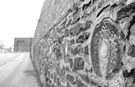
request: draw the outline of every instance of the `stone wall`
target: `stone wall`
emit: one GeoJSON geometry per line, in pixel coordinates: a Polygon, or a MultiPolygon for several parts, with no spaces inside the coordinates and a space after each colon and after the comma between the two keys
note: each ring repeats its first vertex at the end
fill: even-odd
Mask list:
{"type": "Polygon", "coordinates": [[[34,41],[32,51],[32,59],[37,71],[41,81],[42,87],[128,87],[133,87],[135,80],[135,67],[134,63],[135,59],[135,53],[134,24],[135,2],[132,0],[45,0],[41,14],[34,37],[34,41]]]}
{"type": "Polygon", "coordinates": [[[35,33],[35,37],[38,37],[35,39],[38,39],[43,36],[46,31],[56,24],[56,22],[60,21],[61,19],[62,21],[62,16],[67,15],[65,14],[68,9],[72,6],[75,0],[63,0],[65,1],[61,0],[45,0],[44,3],[40,17],[38,21],[37,29],[35,33]]]}

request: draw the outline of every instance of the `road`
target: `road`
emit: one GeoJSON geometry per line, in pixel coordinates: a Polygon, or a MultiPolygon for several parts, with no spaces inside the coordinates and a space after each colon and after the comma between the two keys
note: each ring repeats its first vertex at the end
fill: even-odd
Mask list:
{"type": "Polygon", "coordinates": [[[37,78],[37,75],[34,69],[29,56],[29,53],[0,53],[0,87],[39,87],[39,82],[37,78]]]}

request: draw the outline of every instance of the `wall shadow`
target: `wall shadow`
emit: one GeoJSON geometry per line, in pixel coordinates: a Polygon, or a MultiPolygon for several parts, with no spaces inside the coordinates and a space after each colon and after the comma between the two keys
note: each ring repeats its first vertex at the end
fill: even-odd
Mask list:
{"type": "Polygon", "coordinates": [[[25,70],[24,72],[26,76],[31,76],[35,78],[37,83],[39,87],[41,87],[41,84],[38,76],[35,70],[25,70]]]}

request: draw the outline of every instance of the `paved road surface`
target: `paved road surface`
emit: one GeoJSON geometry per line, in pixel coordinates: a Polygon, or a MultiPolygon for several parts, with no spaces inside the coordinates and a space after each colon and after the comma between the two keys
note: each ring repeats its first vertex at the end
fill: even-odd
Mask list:
{"type": "Polygon", "coordinates": [[[0,53],[0,87],[39,87],[39,82],[38,84],[37,77],[36,72],[35,72],[30,59],[29,54],[30,53],[0,53]]]}

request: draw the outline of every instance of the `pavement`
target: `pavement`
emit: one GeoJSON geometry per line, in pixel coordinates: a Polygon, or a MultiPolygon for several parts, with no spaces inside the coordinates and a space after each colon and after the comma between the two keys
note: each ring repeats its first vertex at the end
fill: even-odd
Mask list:
{"type": "Polygon", "coordinates": [[[37,75],[32,64],[32,62],[31,62],[29,53],[0,53],[0,87],[40,87],[40,83],[39,83],[37,75]]]}

